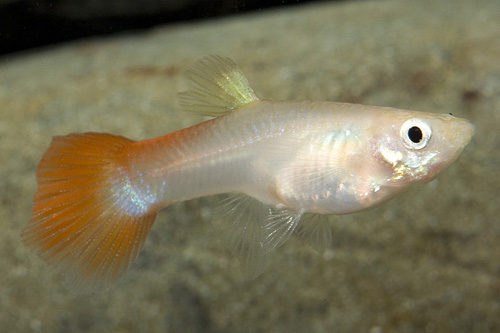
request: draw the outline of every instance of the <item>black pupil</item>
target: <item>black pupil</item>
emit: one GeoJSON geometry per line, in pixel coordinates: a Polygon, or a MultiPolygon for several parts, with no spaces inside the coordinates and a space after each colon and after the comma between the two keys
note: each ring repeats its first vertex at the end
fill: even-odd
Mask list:
{"type": "Polygon", "coordinates": [[[411,141],[415,143],[419,143],[422,139],[423,135],[421,130],[419,127],[413,126],[415,127],[411,127],[408,131],[408,136],[411,141]]]}

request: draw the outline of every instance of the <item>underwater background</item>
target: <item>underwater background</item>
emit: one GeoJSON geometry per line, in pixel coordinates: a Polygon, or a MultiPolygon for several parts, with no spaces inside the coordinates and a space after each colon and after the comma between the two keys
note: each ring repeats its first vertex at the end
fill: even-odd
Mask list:
{"type": "Polygon", "coordinates": [[[500,332],[500,19],[500,2],[496,0],[422,0],[418,1],[388,0],[384,1],[323,2],[195,22],[185,22],[112,37],[97,38],[0,56],[0,332],[451,332],[500,332]],[[367,212],[337,217],[333,224],[333,244],[321,256],[295,236],[273,254],[269,269],[257,279],[249,280],[240,261],[228,253],[211,221],[217,200],[211,197],[175,204],[160,212],[144,250],[126,275],[110,290],[92,295],[79,295],[65,288],[61,275],[20,244],[19,231],[30,219],[36,185],[35,167],[54,135],[90,131],[107,132],[138,140],[156,137],[205,120],[179,111],[175,94],[187,86],[182,74],[196,59],[209,54],[227,55],[237,62],[260,97],[272,100],[306,99],[350,102],[440,113],[466,118],[476,124],[476,134],[459,159],[433,182],[412,188],[392,201],[367,212]]]}

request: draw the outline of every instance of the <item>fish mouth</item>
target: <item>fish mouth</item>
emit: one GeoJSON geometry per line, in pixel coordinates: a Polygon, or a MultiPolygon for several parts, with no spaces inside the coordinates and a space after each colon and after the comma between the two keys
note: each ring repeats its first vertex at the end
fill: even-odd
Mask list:
{"type": "Polygon", "coordinates": [[[454,133],[452,142],[461,142],[462,144],[457,147],[462,150],[470,141],[476,132],[476,126],[469,121],[465,119],[456,119],[458,120],[453,129],[454,133]]]}
{"type": "Polygon", "coordinates": [[[471,140],[476,131],[476,126],[466,119],[459,118],[455,118],[452,126],[447,130],[446,137],[446,141],[450,143],[447,148],[448,152],[443,160],[430,163],[427,181],[432,181],[440,173],[448,168],[452,163],[456,161],[464,149],[471,140]]]}

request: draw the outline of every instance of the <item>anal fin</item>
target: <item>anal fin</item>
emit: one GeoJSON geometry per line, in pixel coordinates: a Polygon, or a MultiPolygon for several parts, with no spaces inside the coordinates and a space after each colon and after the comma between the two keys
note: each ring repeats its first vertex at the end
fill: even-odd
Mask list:
{"type": "Polygon", "coordinates": [[[278,247],[285,243],[296,228],[304,212],[281,209],[264,204],[257,200],[249,196],[241,194],[232,194],[222,200],[217,210],[217,219],[221,228],[222,233],[227,240],[230,250],[247,264],[247,268],[249,276],[254,278],[261,274],[267,265],[268,258],[268,254],[278,247]]]}

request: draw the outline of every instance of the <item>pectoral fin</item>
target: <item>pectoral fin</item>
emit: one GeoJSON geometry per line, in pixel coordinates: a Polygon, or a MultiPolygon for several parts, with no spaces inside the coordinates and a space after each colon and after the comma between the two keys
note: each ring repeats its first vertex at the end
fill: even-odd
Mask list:
{"type": "Polygon", "coordinates": [[[329,247],[331,246],[332,241],[332,237],[331,220],[332,216],[328,215],[306,213],[303,217],[300,225],[297,229],[297,234],[301,239],[312,247],[321,254],[329,247]]]}

